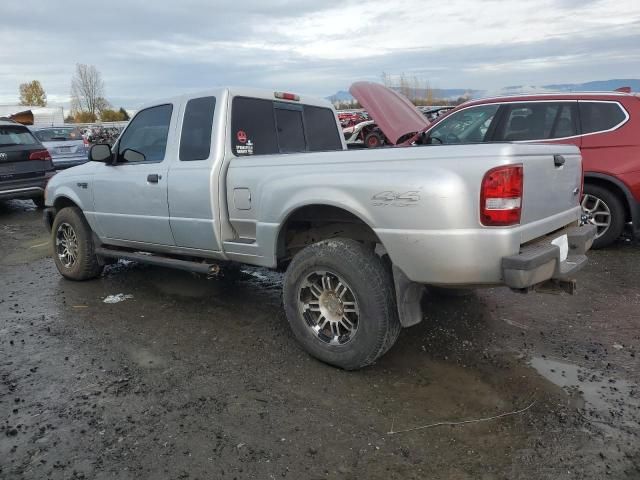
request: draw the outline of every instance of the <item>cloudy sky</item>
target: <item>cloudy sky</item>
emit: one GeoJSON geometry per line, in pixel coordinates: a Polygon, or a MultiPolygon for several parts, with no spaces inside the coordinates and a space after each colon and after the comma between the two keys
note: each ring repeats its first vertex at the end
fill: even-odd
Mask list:
{"type": "Polygon", "coordinates": [[[536,85],[640,77],[640,0],[538,0],[534,2],[490,0],[355,0],[247,0],[109,0],[104,2],[57,0],[2,1],[0,9],[0,104],[16,103],[19,83],[40,79],[52,103],[68,103],[70,81],[76,63],[94,64],[103,75],[108,100],[116,106],[132,108],[155,98],[227,84],[281,89],[326,96],[345,89],[355,80],[379,80],[382,73],[415,75],[437,88],[471,88],[491,90],[510,85],[536,85]]]}

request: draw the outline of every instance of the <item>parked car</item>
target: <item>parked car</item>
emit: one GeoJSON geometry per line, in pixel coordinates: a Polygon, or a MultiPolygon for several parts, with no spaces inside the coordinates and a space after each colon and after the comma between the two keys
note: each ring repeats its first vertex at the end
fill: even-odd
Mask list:
{"type": "Polygon", "coordinates": [[[30,199],[39,207],[44,207],[44,190],[48,181],[55,172],[51,160],[50,154],[47,150],[32,134],[25,126],[11,120],[0,118],[0,199],[11,199],[15,198],[30,199]]]}
{"type": "MultiPolygon", "coordinates": [[[[504,285],[523,292],[545,283],[552,287],[572,289],[576,272],[585,265],[596,227],[576,225],[582,213],[578,198],[582,179],[580,152],[575,146],[557,145],[490,144],[477,146],[423,147],[347,151],[333,107],[327,101],[289,93],[229,88],[188,95],[151,104],[138,111],[113,147],[95,144],[90,151],[91,162],[57,174],[48,185],[45,212],[57,268],[66,279],[85,280],[99,276],[106,259],[119,258],[205,273],[216,272],[225,261],[285,270],[283,301],[289,323],[298,341],[313,356],[341,368],[354,369],[371,364],[394,344],[402,327],[422,321],[421,300],[424,284],[452,287],[504,285]]],[[[380,96],[375,110],[392,123],[386,135],[396,141],[416,131],[408,107],[397,94],[380,96]]],[[[377,90],[363,83],[357,89],[370,98],[377,90]]],[[[426,121],[417,111],[416,123],[426,121]]]]}
{"type": "Polygon", "coordinates": [[[374,120],[366,120],[351,126],[346,127],[342,129],[343,135],[348,148],[356,147],[377,148],[389,143],[389,142],[374,120]]]}
{"type": "Polygon", "coordinates": [[[63,169],[82,164],[88,161],[89,142],[85,140],[80,129],[76,127],[64,126],[56,127],[30,127],[32,132],[49,151],[51,153],[53,164],[56,169],[63,169]]]}
{"type": "Polygon", "coordinates": [[[584,187],[582,206],[598,229],[593,248],[608,246],[620,236],[627,222],[632,222],[633,233],[640,238],[640,96],[621,92],[599,93],[566,93],[493,98],[467,102],[436,121],[424,134],[423,142],[434,144],[452,144],[505,141],[526,143],[537,142],[557,144],[566,143],[575,145],[581,149],[584,169],[584,187]]]}

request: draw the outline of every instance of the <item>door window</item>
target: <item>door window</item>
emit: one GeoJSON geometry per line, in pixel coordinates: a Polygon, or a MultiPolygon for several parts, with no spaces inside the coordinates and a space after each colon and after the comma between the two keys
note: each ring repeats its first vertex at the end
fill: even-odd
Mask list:
{"type": "Polygon", "coordinates": [[[518,141],[541,140],[566,137],[576,135],[575,122],[575,108],[572,103],[564,102],[531,102],[525,103],[505,104],[505,112],[495,135],[495,141],[518,141]]]}
{"type": "Polygon", "coordinates": [[[613,129],[620,125],[626,120],[627,116],[618,102],[598,102],[580,101],[579,104],[580,117],[583,134],[605,131],[613,129]]]}
{"type": "Polygon", "coordinates": [[[138,113],[133,119],[122,135],[118,143],[118,162],[130,163],[147,162],[159,162],[163,160],[165,155],[168,134],[172,112],[172,105],[168,104],[149,108],[138,113]]]}
{"type": "Polygon", "coordinates": [[[488,141],[489,139],[487,134],[499,108],[498,104],[491,104],[463,109],[450,115],[437,124],[434,129],[430,131],[428,142],[434,144],[474,143],[488,141]]]}
{"type": "Polygon", "coordinates": [[[185,110],[181,135],[179,157],[181,161],[191,161],[204,160],[208,158],[210,153],[211,139],[216,98],[211,96],[209,97],[196,98],[188,101],[185,110]]]}

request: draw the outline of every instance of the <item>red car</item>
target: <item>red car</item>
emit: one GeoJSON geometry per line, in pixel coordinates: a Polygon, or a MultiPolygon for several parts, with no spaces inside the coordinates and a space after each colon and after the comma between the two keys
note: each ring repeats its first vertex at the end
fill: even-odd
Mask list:
{"type": "Polygon", "coordinates": [[[583,207],[598,228],[594,247],[603,247],[615,241],[621,234],[627,222],[632,222],[634,236],[640,239],[640,95],[620,92],[604,93],[573,93],[530,95],[484,99],[465,103],[440,118],[426,129],[420,144],[445,144],[507,141],[520,142],[568,143],[578,146],[583,155],[584,184],[583,207]]]}

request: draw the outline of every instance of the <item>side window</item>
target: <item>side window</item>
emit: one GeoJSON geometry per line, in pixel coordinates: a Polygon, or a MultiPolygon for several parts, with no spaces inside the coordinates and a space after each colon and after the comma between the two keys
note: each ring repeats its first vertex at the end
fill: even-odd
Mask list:
{"type": "Polygon", "coordinates": [[[497,130],[495,139],[499,141],[518,141],[541,140],[571,136],[575,134],[575,122],[574,109],[570,103],[562,102],[533,102],[527,103],[505,104],[505,113],[497,130]]]}
{"type": "Polygon", "coordinates": [[[137,162],[142,161],[153,162],[162,161],[165,155],[168,133],[172,112],[172,105],[168,104],[149,108],[138,113],[124,132],[119,140],[118,153],[118,162],[137,162]]]}
{"type": "Polygon", "coordinates": [[[235,97],[232,104],[231,139],[234,154],[238,156],[257,154],[273,154],[279,152],[272,101],[268,100],[243,97],[235,97]]]}
{"type": "Polygon", "coordinates": [[[577,113],[576,115],[577,110],[575,104],[568,104],[563,104],[560,112],[555,121],[553,129],[550,138],[561,138],[573,136],[577,134],[576,122],[577,113]]]}
{"type": "Polygon", "coordinates": [[[580,117],[583,134],[609,130],[619,125],[626,119],[626,115],[619,104],[615,102],[598,102],[580,101],[579,104],[580,117]]]}
{"type": "Polygon", "coordinates": [[[302,152],[306,150],[306,145],[301,108],[290,108],[286,105],[276,107],[275,112],[277,132],[279,147],[281,153],[285,153],[302,152]]]}
{"type": "Polygon", "coordinates": [[[438,123],[429,135],[428,143],[437,144],[474,143],[488,141],[487,134],[499,108],[499,104],[492,104],[490,105],[482,105],[461,110],[452,114],[438,123]]]}
{"type": "Polygon", "coordinates": [[[204,160],[208,158],[210,153],[211,140],[213,121],[216,100],[215,97],[204,97],[188,100],[185,110],[181,135],[179,157],[181,161],[189,161],[204,160]]]}
{"type": "Polygon", "coordinates": [[[304,122],[309,151],[319,151],[342,150],[341,135],[337,127],[334,113],[331,109],[305,105],[303,110],[304,116],[304,122]]]}

